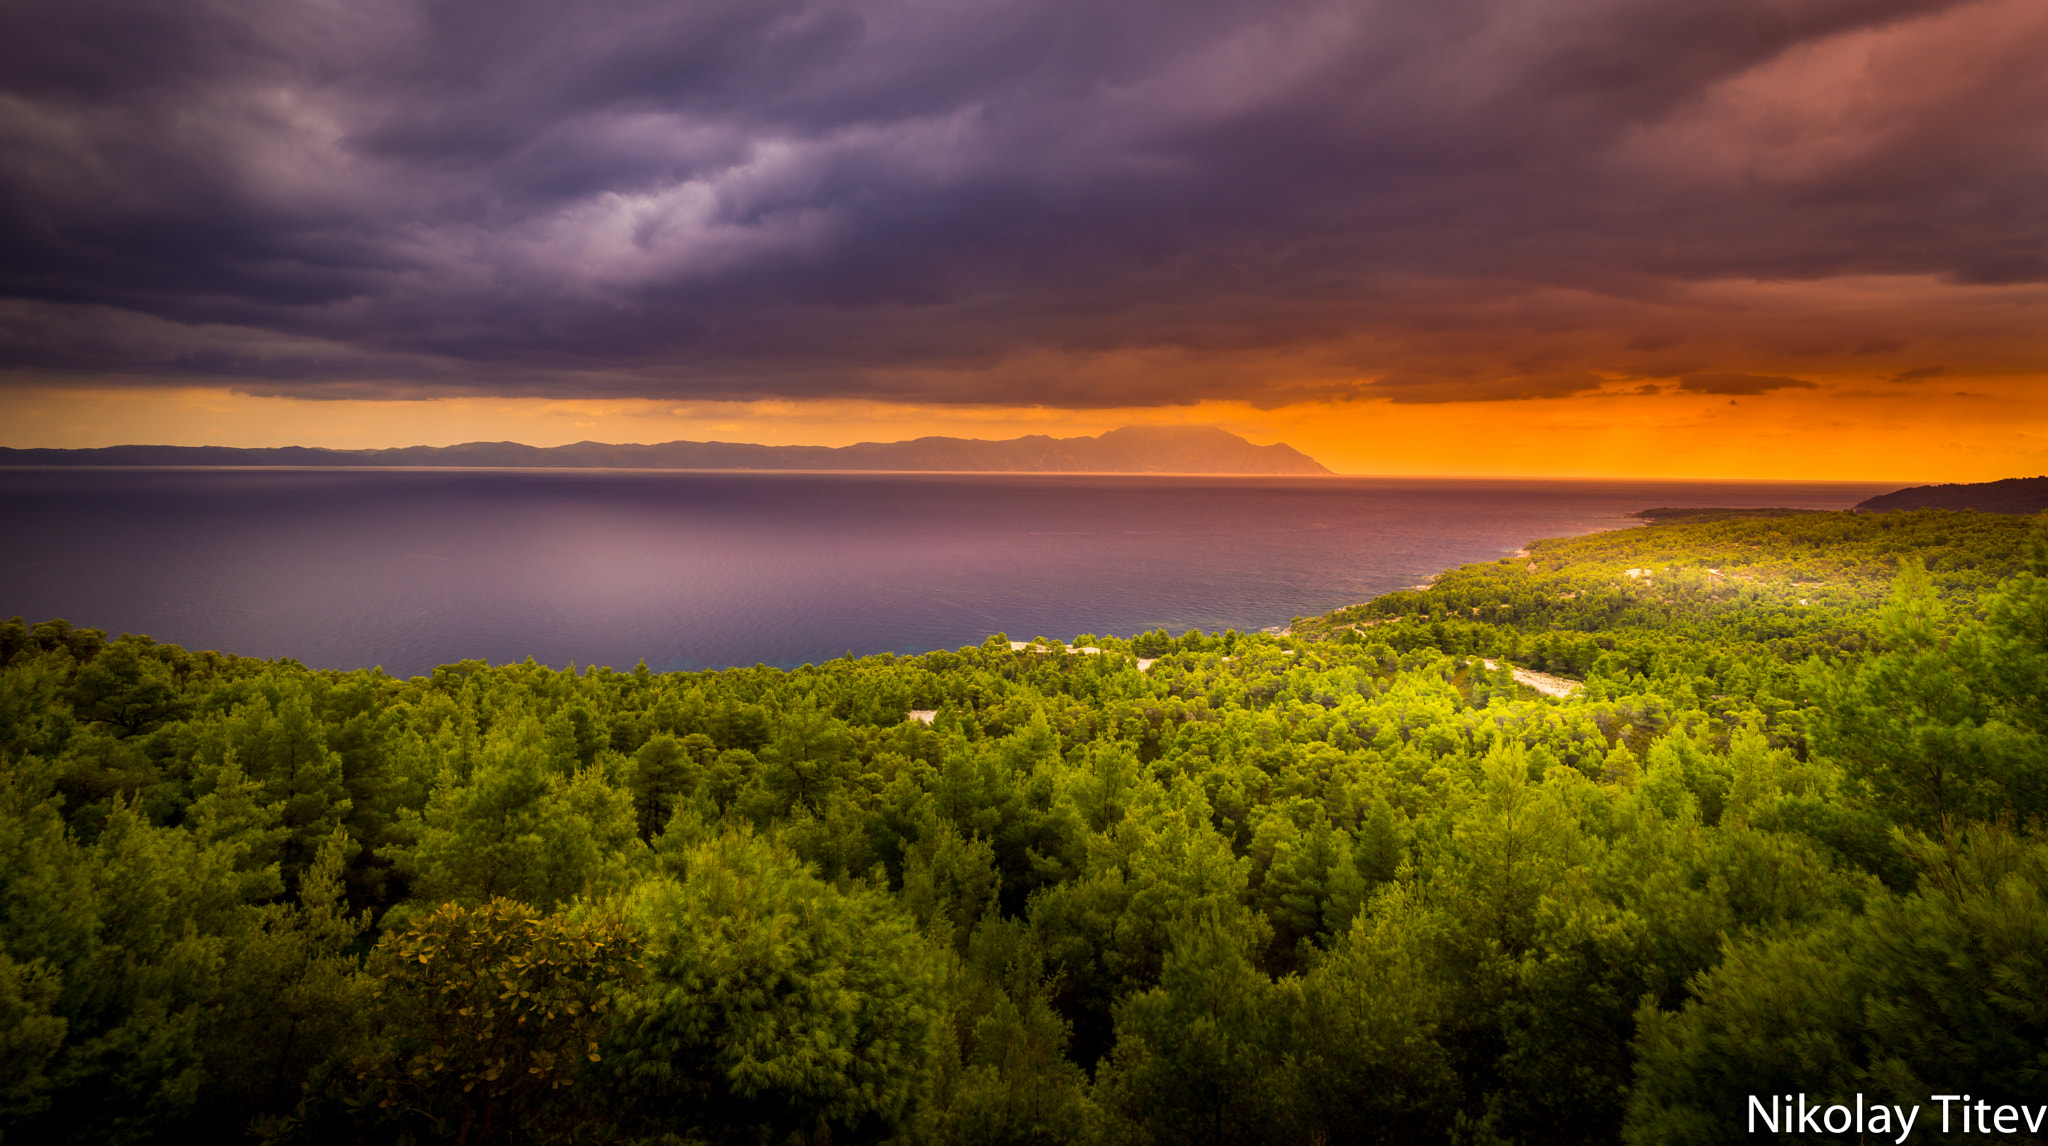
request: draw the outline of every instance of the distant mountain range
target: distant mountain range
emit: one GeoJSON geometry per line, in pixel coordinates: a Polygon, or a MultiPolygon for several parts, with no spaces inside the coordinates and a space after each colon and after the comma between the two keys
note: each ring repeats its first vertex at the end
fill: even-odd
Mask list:
{"type": "Polygon", "coordinates": [[[109,466],[250,466],[690,469],[1166,473],[1262,475],[1325,475],[1332,471],[1286,444],[1259,446],[1214,427],[1130,427],[1093,436],[1060,439],[1037,434],[1003,441],[933,437],[893,443],[861,443],[840,448],[680,441],[648,445],[586,442],[543,448],[508,442],[355,450],[302,447],[255,448],[128,445],[91,449],[0,449],[0,465],[109,466]]]}
{"type": "Polygon", "coordinates": [[[1907,488],[1868,499],[1858,504],[1855,510],[1876,512],[1925,508],[1964,509],[2013,514],[2029,514],[2048,510],[2048,475],[1970,484],[1946,484],[1907,488]]]}

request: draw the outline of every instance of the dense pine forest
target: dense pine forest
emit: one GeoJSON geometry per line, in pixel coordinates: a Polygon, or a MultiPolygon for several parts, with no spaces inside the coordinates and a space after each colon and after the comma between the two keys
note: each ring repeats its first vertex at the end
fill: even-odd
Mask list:
{"type": "MultiPolygon", "coordinates": [[[[0,1135],[6,1142],[1229,1143],[1683,1143],[1743,1140],[1749,1094],[1926,1106],[1941,1092],[2038,1107],[2048,1094],[2048,525],[2014,516],[1926,511],[1682,520],[1558,541],[1268,634],[989,639],[959,651],[696,673],[461,662],[409,680],[191,650],[53,621],[0,625],[0,1135]]],[[[1942,1137],[1924,1109],[1911,1140],[1942,1137]]]]}

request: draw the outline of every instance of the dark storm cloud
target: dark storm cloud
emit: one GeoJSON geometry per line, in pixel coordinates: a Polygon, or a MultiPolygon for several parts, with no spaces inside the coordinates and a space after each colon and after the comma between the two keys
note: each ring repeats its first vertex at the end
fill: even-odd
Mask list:
{"type": "Polygon", "coordinates": [[[1816,389],[1817,383],[1784,376],[1771,376],[1732,372],[1687,375],[1680,380],[1679,389],[1689,392],[1728,395],[1754,395],[1776,390],[1791,389],[1816,389]]]}
{"type": "Polygon", "coordinates": [[[1603,384],[1601,376],[1580,372],[1574,373],[1512,376],[1495,379],[1479,379],[1452,375],[1420,374],[1383,376],[1374,380],[1365,392],[1368,396],[1385,398],[1398,403],[1429,403],[1465,400],[1495,401],[1502,400],[1569,397],[1599,390],[1603,384]]]}
{"type": "Polygon", "coordinates": [[[825,396],[1103,406],[1238,397],[1264,404],[1345,395],[1428,401],[1556,396],[1597,388],[1600,369],[1640,377],[1731,377],[1776,355],[1831,353],[1906,333],[1840,324],[1827,335],[1694,308],[1684,292],[1706,280],[1901,275],[1976,284],[2043,279],[2039,54],[2043,22],[2023,6],[1902,0],[1472,0],[1363,2],[986,0],[824,3],[807,0],[367,0],[350,4],[46,0],[12,4],[0,78],[0,361],[17,375],[227,380],[258,393],[825,396]]]}
{"type": "Polygon", "coordinates": [[[1947,372],[1943,366],[1924,366],[1895,373],[1889,377],[1888,381],[1895,383],[1902,383],[1922,381],[1941,376],[1947,372]]]}

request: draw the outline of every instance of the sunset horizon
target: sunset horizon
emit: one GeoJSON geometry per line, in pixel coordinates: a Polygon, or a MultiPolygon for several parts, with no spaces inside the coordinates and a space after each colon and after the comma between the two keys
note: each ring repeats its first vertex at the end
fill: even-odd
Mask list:
{"type": "Polygon", "coordinates": [[[832,448],[938,437],[1000,442],[1028,436],[1091,437],[1126,426],[1215,427],[1259,445],[1285,444],[1348,476],[1729,480],[1984,482],[2048,471],[2048,463],[2021,449],[2002,453],[1965,441],[1929,442],[1929,428],[1899,417],[1848,439],[1772,417],[1768,402],[1684,398],[1690,409],[1667,425],[1623,406],[1620,398],[1546,400],[1533,410],[1519,403],[1354,410],[1154,409],[1079,412],[1038,409],[933,411],[846,403],[756,403],[744,410],[677,409],[669,402],[462,398],[386,401],[253,398],[241,395],[110,391],[83,397],[0,395],[0,410],[15,404],[0,446],[15,449],[89,449],[132,445],[361,450],[508,442],[544,448],[587,442],[615,445],[705,441],[832,448]],[[1717,425],[1740,437],[1715,437],[1717,425]]]}

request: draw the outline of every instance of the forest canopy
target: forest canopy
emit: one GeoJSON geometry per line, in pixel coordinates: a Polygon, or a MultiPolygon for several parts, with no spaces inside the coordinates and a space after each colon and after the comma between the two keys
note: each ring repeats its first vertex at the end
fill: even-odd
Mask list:
{"type": "Polygon", "coordinates": [[[1029,642],[693,674],[463,661],[411,679],[202,652],[53,621],[0,623],[0,1134],[7,1142],[324,1141],[720,1143],[1686,1143],[1742,1140],[1751,1093],[1912,1105],[1948,1091],[2034,1107],[2048,1097],[2048,526],[2012,516],[1925,511],[1688,520],[1554,541],[1269,634],[1187,632],[1029,642]]]}

